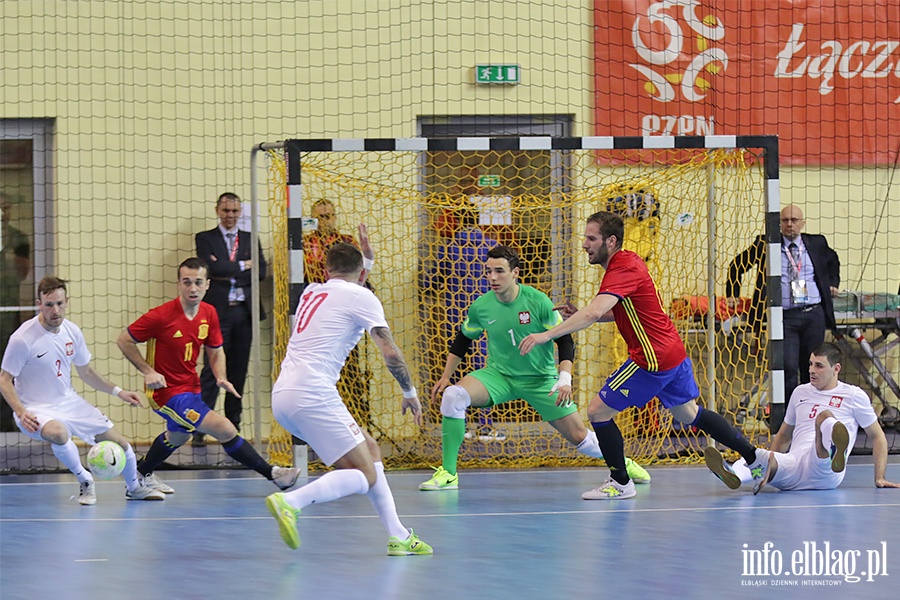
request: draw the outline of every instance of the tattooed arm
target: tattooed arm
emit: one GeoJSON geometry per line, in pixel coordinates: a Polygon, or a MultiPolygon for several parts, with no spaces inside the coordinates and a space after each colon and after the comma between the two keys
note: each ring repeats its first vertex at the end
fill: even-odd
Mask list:
{"type": "Polygon", "coordinates": [[[415,421],[420,426],[422,422],[422,416],[421,405],[411,379],[410,373],[401,350],[394,342],[390,330],[386,327],[374,327],[371,332],[372,337],[382,354],[388,369],[400,385],[403,391],[402,414],[406,414],[407,410],[411,411],[415,421]]]}

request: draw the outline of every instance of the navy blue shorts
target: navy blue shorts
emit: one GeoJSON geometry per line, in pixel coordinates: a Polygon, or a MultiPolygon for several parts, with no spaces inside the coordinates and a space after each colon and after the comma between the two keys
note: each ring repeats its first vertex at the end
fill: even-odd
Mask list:
{"type": "Polygon", "coordinates": [[[681,405],[699,397],[700,393],[694,375],[690,358],[686,358],[680,365],[666,371],[652,372],[645,370],[629,359],[609,377],[600,392],[601,399],[610,407],[620,411],[630,407],[643,408],[653,397],[658,397],[662,405],[667,408],[681,405]]]}
{"type": "Polygon", "coordinates": [[[177,432],[193,432],[211,409],[202,401],[200,393],[185,392],[187,393],[178,394],[169,399],[166,405],[154,411],[166,420],[168,431],[177,432]]]}

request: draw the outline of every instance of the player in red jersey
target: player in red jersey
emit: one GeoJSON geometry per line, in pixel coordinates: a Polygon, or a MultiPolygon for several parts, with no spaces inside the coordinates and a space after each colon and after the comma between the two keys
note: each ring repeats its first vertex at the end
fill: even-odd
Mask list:
{"type": "Polygon", "coordinates": [[[621,499],[635,496],[635,486],[626,473],[623,436],[613,419],[617,413],[631,406],[642,407],[654,397],[658,397],[662,405],[669,410],[677,421],[693,426],[742,455],[753,472],[755,493],[764,483],[767,475],[768,451],[754,447],[719,414],[699,407],[695,401],[700,394],[681,338],[662,306],[656,287],[643,260],[634,252],[623,250],[624,224],[620,216],[610,212],[598,212],[588,218],[582,247],[588,253],[590,264],[599,264],[606,270],[597,295],[588,306],[575,312],[572,306],[565,321],[551,330],[527,336],[520,345],[520,354],[525,355],[537,345],[586,328],[596,322],[614,320],[628,347],[629,359],[607,379],[604,386],[589,404],[588,414],[611,473],[610,478],[598,488],[582,494],[584,499],[621,499]]]}
{"type": "Polygon", "coordinates": [[[158,481],[152,472],[197,431],[213,436],[231,457],[264,476],[282,489],[292,487],[298,476],[298,470],[269,465],[238,433],[231,421],[212,410],[202,401],[200,381],[196,368],[200,351],[205,347],[207,359],[219,387],[239,397],[233,385],[227,378],[222,336],[215,307],[201,302],[209,286],[208,267],[200,258],[189,258],[178,267],[178,285],[179,297],[153,309],[138,319],[119,336],[117,344],[124,355],[144,376],[146,392],[156,412],[167,421],[167,430],[156,438],[147,454],[137,465],[145,484],[165,493],[174,493],[172,488],[158,481]],[[136,344],[148,341],[146,360],[136,344]]]}

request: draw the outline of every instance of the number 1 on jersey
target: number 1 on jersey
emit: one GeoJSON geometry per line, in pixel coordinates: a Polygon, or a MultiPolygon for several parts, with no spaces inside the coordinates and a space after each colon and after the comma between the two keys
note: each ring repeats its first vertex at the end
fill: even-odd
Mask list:
{"type": "Polygon", "coordinates": [[[511,342],[513,346],[514,347],[518,346],[517,345],[513,330],[512,328],[508,330],[508,332],[511,337],[511,342]]]}

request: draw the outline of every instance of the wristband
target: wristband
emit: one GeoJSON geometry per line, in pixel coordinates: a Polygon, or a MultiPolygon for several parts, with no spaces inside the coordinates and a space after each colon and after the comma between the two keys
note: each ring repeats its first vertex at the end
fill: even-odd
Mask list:
{"type": "Polygon", "coordinates": [[[375,262],[374,259],[370,259],[366,257],[363,257],[363,266],[364,270],[371,271],[374,266],[375,262]]]}
{"type": "Polygon", "coordinates": [[[572,386],[572,374],[562,370],[559,374],[559,378],[557,382],[558,386],[572,386]]]}
{"type": "Polygon", "coordinates": [[[409,399],[416,398],[417,396],[417,391],[415,387],[408,391],[403,390],[403,396],[405,399],[409,399]]]}
{"type": "Polygon", "coordinates": [[[114,386],[110,393],[111,395],[116,396],[117,396],[123,391],[122,388],[118,386],[114,386]]]}

